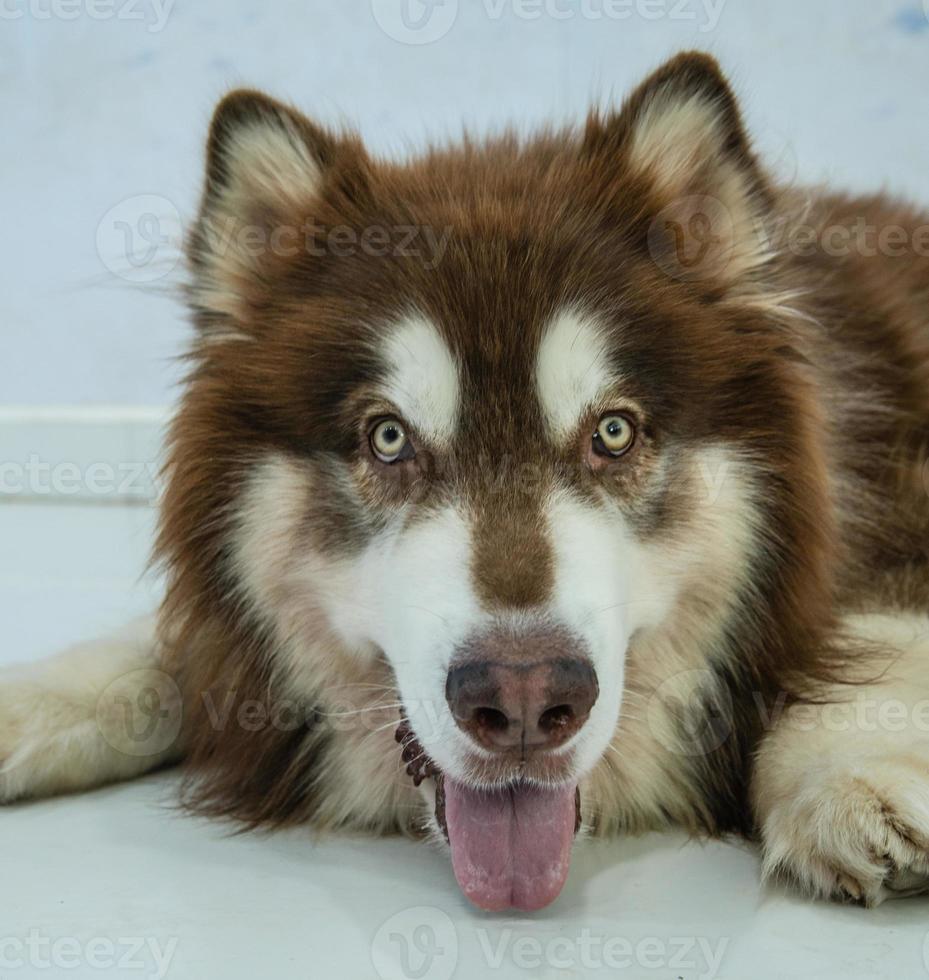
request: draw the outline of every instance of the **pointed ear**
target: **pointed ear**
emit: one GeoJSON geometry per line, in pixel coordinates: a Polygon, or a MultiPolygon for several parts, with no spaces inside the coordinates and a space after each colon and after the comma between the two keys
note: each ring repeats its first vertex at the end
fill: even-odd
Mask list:
{"type": "Polygon", "coordinates": [[[769,260],[761,225],[770,205],[770,191],[746,135],[734,93],[714,59],[702,53],[692,52],[677,56],[647,78],[628,99],[619,113],[604,121],[593,117],[587,126],[586,145],[597,154],[610,156],[627,184],[642,189],[646,198],[648,251],[666,273],[676,278],[704,282],[710,289],[727,288],[750,276],[769,260]]]}
{"type": "Polygon", "coordinates": [[[208,137],[206,179],[199,216],[188,246],[193,273],[192,302],[202,325],[208,327],[218,318],[242,320],[254,289],[269,262],[299,253],[308,217],[339,169],[347,166],[348,159],[358,160],[363,152],[357,140],[333,136],[295,110],[257,91],[238,90],[225,97],[215,110],[208,137]]]}

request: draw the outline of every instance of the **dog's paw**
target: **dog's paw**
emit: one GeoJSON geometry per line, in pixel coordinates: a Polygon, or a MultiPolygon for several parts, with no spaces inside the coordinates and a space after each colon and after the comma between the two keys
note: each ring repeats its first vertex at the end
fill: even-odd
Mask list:
{"type": "Polygon", "coordinates": [[[29,760],[34,754],[40,740],[36,714],[36,697],[35,686],[24,680],[17,673],[5,671],[0,674],[0,804],[11,802],[27,794],[30,780],[28,774],[29,760]]]}
{"type": "Polygon", "coordinates": [[[9,669],[0,672],[0,804],[9,803],[24,797],[41,794],[57,760],[61,742],[89,723],[87,706],[78,700],[70,701],[49,691],[26,670],[9,669]]]}
{"type": "Polygon", "coordinates": [[[929,758],[915,757],[877,758],[840,772],[807,774],[799,779],[795,793],[771,808],[762,827],[765,877],[788,877],[815,896],[849,900],[872,906],[890,897],[929,891],[929,758]]]}
{"type": "Polygon", "coordinates": [[[183,715],[181,692],[174,678],[163,669],[151,620],[139,620],[114,635],[73,647],[43,662],[0,669],[0,803],[81,790],[118,780],[131,778],[181,757],[180,735],[183,715]]]}

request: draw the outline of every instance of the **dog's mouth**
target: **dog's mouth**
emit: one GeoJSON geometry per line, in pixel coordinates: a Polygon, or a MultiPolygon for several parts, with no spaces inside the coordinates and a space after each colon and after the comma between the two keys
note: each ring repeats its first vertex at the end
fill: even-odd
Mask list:
{"type": "Polygon", "coordinates": [[[435,817],[450,846],[453,870],[459,885],[468,900],[484,910],[497,911],[512,908],[527,911],[542,909],[559,895],[568,874],[573,839],[580,825],[580,797],[578,785],[570,783],[554,787],[544,787],[518,781],[495,788],[472,788],[446,775],[428,758],[404,717],[396,731],[408,772],[417,786],[425,779],[435,779],[435,817]]]}

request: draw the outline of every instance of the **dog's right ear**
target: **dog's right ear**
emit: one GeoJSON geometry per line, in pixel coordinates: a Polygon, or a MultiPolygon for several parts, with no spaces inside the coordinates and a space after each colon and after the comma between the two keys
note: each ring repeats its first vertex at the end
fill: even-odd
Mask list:
{"type": "Polygon", "coordinates": [[[700,52],[687,52],[673,58],[645,80],[625,102],[620,112],[601,117],[592,113],[585,136],[585,150],[612,184],[611,191],[627,201],[630,187],[636,187],[647,224],[648,251],[665,273],[675,278],[703,282],[712,293],[738,285],[758,273],[771,257],[762,230],[770,201],[766,177],[759,166],[746,133],[735,94],[714,58],[700,52]]]}
{"type": "Polygon", "coordinates": [[[243,320],[252,286],[261,274],[263,264],[298,248],[304,225],[337,172],[357,174],[364,154],[358,139],[332,135],[290,107],[254,90],[237,90],[226,96],[215,109],[208,138],[205,187],[197,223],[187,248],[193,271],[192,303],[201,320],[211,321],[217,318],[243,320]]]}

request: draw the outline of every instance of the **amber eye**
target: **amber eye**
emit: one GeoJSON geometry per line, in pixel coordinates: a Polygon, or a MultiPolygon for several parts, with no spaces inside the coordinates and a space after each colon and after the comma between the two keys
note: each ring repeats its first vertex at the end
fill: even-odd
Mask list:
{"type": "Polygon", "coordinates": [[[370,433],[369,441],[373,453],[381,462],[391,463],[410,458],[414,455],[412,447],[401,422],[395,418],[388,418],[377,423],[370,433]]]}
{"type": "Polygon", "coordinates": [[[602,417],[592,437],[594,451],[599,455],[609,457],[617,457],[622,455],[630,449],[635,439],[635,427],[629,418],[622,414],[612,413],[602,417]]]}

